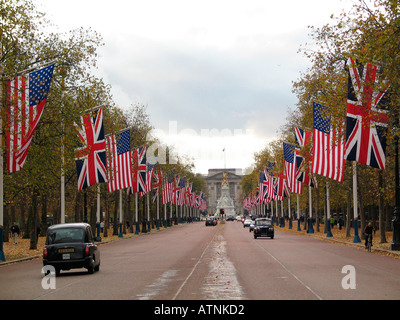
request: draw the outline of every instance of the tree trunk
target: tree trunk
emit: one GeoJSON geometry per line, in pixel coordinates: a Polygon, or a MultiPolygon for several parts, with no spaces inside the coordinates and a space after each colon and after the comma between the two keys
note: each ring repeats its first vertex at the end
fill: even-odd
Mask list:
{"type": "Polygon", "coordinates": [[[380,243],[386,243],[385,227],[384,218],[384,207],[383,188],[383,177],[382,170],[377,170],[379,171],[378,175],[378,179],[379,203],[379,221],[380,239],[380,243]]]}
{"type": "Polygon", "coordinates": [[[38,233],[37,235],[37,230],[38,224],[37,226],[38,214],[38,203],[37,198],[38,194],[36,188],[34,188],[33,191],[32,195],[31,214],[31,221],[30,226],[31,224],[30,233],[30,250],[36,250],[37,248],[37,239],[38,233]]]}

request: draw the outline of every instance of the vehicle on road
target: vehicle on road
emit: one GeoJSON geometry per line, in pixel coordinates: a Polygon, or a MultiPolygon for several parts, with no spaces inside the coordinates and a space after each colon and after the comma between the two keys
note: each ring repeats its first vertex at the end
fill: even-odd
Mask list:
{"type": "Polygon", "coordinates": [[[238,222],[242,222],[242,217],[241,216],[237,216],[236,219],[238,222]]]}
{"type": "Polygon", "coordinates": [[[255,220],[252,220],[249,226],[249,232],[252,232],[254,229],[255,224],[255,220]]]}
{"type": "Polygon", "coordinates": [[[252,221],[251,219],[245,219],[243,223],[243,227],[249,227],[252,221]]]}
{"type": "Polygon", "coordinates": [[[217,225],[217,219],[215,217],[211,216],[212,217],[207,217],[205,222],[205,226],[210,226],[208,225],[215,226],[217,225]]]}
{"type": "Polygon", "coordinates": [[[233,215],[228,215],[226,219],[226,221],[234,221],[235,219],[233,215]]]}
{"type": "Polygon", "coordinates": [[[253,234],[254,234],[254,238],[257,239],[257,237],[270,237],[272,240],[274,237],[274,227],[271,219],[265,218],[257,218],[255,221],[254,229],[253,234]]]}
{"type": "Polygon", "coordinates": [[[56,275],[59,275],[61,270],[68,270],[78,268],[86,268],[90,274],[100,269],[100,251],[94,240],[92,230],[90,225],[86,223],[66,223],[64,224],[58,224],[48,227],[45,246],[43,252],[43,266],[50,265],[55,268],[56,275]]]}

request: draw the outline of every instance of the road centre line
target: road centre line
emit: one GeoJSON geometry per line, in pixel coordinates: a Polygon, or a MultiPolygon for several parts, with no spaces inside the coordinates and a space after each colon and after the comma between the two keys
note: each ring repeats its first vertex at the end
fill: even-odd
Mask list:
{"type": "Polygon", "coordinates": [[[190,278],[201,261],[205,253],[213,242],[218,230],[217,228],[212,238],[209,242],[206,247],[203,251],[200,257],[194,266],[189,274],[181,285],[172,299],[172,300],[176,300],[177,297],[180,293],[187,282],[190,278]]]}

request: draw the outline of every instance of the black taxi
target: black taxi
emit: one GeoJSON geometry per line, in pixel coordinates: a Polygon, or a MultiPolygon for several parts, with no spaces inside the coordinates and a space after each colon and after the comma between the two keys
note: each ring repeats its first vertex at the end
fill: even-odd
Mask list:
{"type": "Polygon", "coordinates": [[[271,219],[265,218],[257,218],[254,223],[254,231],[253,229],[254,238],[257,239],[257,237],[270,237],[272,240],[274,237],[274,227],[271,219]]]}
{"type": "Polygon", "coordinates": [[[78,268],[86,268],[90,274],[100,269],[100,252],[97,245],[94,240],[92,230],[90,225],[86,223],[66,223],[64,224],[58,224],[48,227],[45,246],[43,252],[43,266],[50,265],[54,267],[57,276],[60,274],[60,270],[68,270],[78,268]]]}

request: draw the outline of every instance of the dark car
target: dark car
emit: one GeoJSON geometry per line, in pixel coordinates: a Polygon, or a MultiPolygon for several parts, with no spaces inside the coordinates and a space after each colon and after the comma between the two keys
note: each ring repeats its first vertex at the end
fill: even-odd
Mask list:
{"type": "Polygon", "coordinates": [[[253,235],[254,233],[254,238],[257,239],[257,237],[270,237],[272,240],[274,237],[274,227],[271,219],[263,218],[257,218],[255,221],[253,235]]]}
{"type": "Polygon", "coordinates": [[[216,226],[217,224],[217,219],[214,217],[207,217],[206,220],[205,225],[207,226],[211,225],[212,226],[216,226]]]}
{"type": "Polygon", "coordinates": [[[56,275],[59,275],[60,270],[68,270],[78,268],[86,268],[90,274],[100,269],[100,251],[94,241],[92,230],[89,224],[85,223],[66,223],[50,226],[47,231],[45,247],[43,253],[43,266],[50,265],[55,268],[56,275]]]}
{"type": "Polygon", "coordinates": [[[234,221],[235,219],[236,218],[232,215],[228,215],[226,219],[226,221],[234,221]]]}

